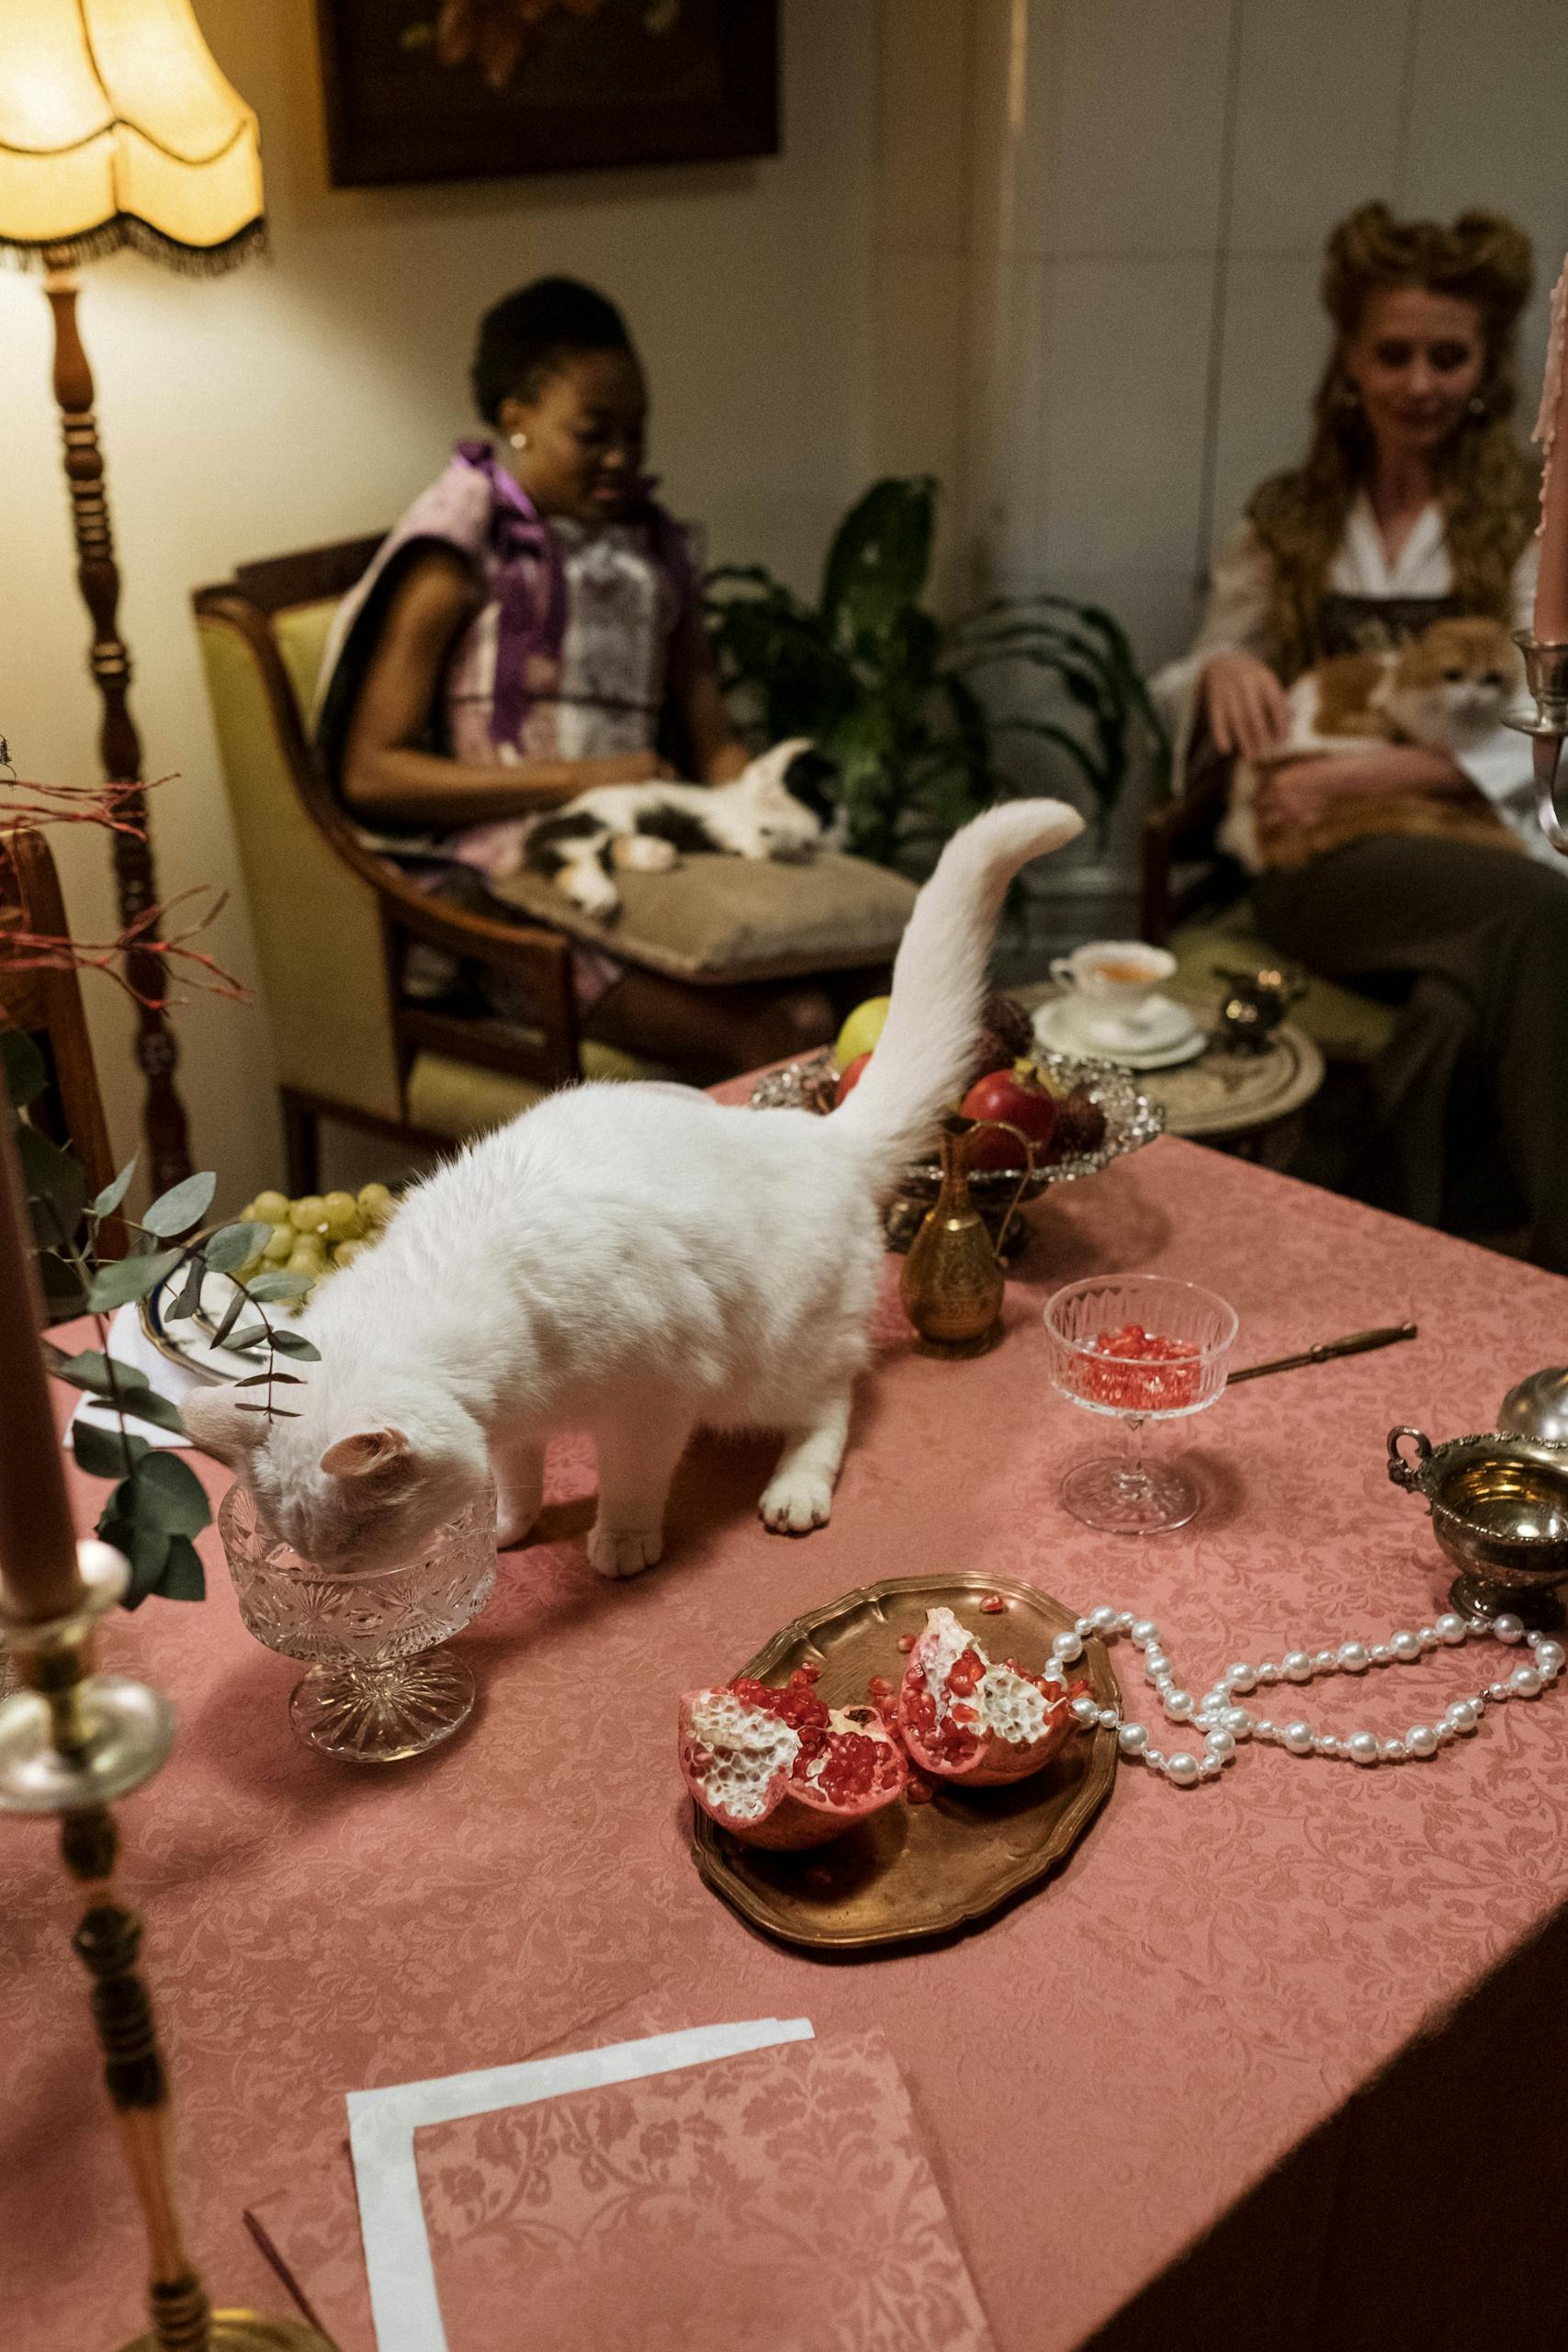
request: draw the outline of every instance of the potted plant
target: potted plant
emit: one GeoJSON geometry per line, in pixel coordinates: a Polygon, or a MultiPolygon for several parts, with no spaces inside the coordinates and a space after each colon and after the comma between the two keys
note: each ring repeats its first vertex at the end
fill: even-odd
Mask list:
{"type": "Polygon", "coordinates": [[[1167,745],[1122,628],[1105,609],[1046,593],[998,597],[945,626],[924,608],[938,485],[931,477],[879,480],[849,512],[833,536],[817,603],[802,601],[761,565],[721,566],[706,578],[707,611],[723,684],[750,731],[769,741],[806,734],[838,763],[850,849],[863,857],[923,874],[946,839],[972,816],[1016,788],[1008,763],[1009,745],[1027,738],[1053,745],[1102,827],[1127,774],[1131,741],[1140,731],[1162,763],[1167,745]]]}

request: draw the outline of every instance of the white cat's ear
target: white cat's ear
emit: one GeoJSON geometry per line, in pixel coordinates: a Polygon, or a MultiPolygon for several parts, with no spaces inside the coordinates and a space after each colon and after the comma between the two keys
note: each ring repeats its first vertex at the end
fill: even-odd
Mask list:
{"type": "Polygon", "coordinates": [[[415,1464],[409,1438],[396,1429],[357,1432],[335,1442],[321,1455],[319,1467],[325,1475],[349,1482],[370,1479],[389,1484],[412,1475],[415,1464]]]}
{"type": "Polygon", "coordinates": [[[223,1388],[197,1391],[180,1408],[185,1431],[196,1446],[237,1471],[247,1466],[256,1449],[265,1441],[269,1427],[265,1414],[247,1410],[223,1388]]]}

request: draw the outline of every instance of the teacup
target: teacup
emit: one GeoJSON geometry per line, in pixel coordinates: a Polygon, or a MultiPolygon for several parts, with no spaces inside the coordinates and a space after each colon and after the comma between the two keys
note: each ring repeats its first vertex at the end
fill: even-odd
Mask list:
{"type": "Polygon", "coordinates": [[[1055,957],[1050,967],[1051,978],[1077,998],[1086,1014],[1094,1025],[1135,1028],[1147,1012],[1151,1001],[1176,972],[1176,959],[1167,951],[1140,941],[1089,943],[1066,956],[1055,957]]]}

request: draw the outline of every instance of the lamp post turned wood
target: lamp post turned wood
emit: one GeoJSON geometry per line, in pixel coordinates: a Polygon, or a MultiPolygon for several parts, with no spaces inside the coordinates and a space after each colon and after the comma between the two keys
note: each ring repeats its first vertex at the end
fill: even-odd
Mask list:
{"type": "MultiPolygon", "coordinates": [[[[44,282],[54,322],[53,393],[59,405],[77,558],[77,578],[94,628],[88,663],[104,705],[98,747],[106,778],[137,787],[125,808],[138,830],[111,835],[120,928],[129,928],[158,902],[142,780],[142,749],[130,711],[130,657],[117,629],[119,586],[96,421],[93,378],[76,322],[77,275],[59,258],[51,257],[44,282]]],[[[137,1001],[136,1056],[144,1079],[143,1125],[149,1147],[152,1191],[160,1193],[190,1173],[187,1117],[175,1081],[178,1048],[162,1005],[164,975],[157,958],[133,946],[126,956],[126,975],[137,1001]]]]}

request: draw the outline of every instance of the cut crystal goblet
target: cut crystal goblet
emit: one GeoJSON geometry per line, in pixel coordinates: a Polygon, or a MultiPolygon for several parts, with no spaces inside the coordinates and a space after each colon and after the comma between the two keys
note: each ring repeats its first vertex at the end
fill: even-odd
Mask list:
{"type": "Polygon", "coordinates": [[[290,1716],[301,1739],[334,1757],[356,1762],[390,1762],[421,1754],[450,1736],[467,1718],[476,1699],[473,1675],[462,1659],[442,1646],[483,1609],[492,1593],[496,1575],[495,1498],[489,1485],[468,1510],[436,1532],[412,1559],[393,1567],[329,1575],[262,1529],[252,1494],[236,1483],[220,1507],[218,1522],[244,1624],[262,1644],[286,1656],[310,1661],[310,1670],[291,1693],[290,1716]]]}

